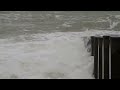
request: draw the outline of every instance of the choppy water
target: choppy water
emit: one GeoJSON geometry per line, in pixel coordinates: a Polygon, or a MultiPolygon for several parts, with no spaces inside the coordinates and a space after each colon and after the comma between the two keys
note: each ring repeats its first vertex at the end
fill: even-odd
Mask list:
{"type": "Polygon", "coordinates": [[[18,11],[0,11],[0,38],[1,38],[20,35],[29,34],[54,32],[66,32],[70,31],[72,32],[88,30],[92,29],[107,30],[112,30],[110,29],[119,30],[120,28],[120,12],[100,11],[20,11],[22,12],[18,11]]]}
{"type": "Polygon", "coordinates": [[[0,11],[0,78],[35,78],[62,79],[70,78],[85,79],[93,79],[93,64],[94,62],[93,57],[90,56],[90,44],[88,44],[89,38],[89,36],[94,35],[113,34],[117,35],[116,34],[120,35],[119,29],[120,27],[120,12],[96,12],[88,11],[90,12],[82,11],[59,11],[61,12],[56,11],[52,12],[44,11],[21,11],[23,12],[17,11],[0,11]]]}

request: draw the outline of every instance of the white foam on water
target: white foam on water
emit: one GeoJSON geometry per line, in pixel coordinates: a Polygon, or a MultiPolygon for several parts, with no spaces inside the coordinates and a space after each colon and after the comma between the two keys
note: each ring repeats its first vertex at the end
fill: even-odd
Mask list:
{"type": "Polygon", "coordinates": [[[119,32],[112,31],[108,31],[104,30],[105,31],[94,30],[90,30],[92,31],[76,32],[58,32],[54,33],[38,34],[34,34],[30,36],[31,38],[30,40],[26,40],[26,37],[28,36],[23,35],[19,36],[15,38],[4,39],[0,39],[0,78],[16,78],[25,79],[27,78],[32,79],[36,78],[43,79],[70,79],[94,79],[93,74],[93,66],[94,60],[92,56],[91,57],[89,52],[87,52],[87,51],[84,44],[83,37],[88,37],[94,35],[101,34],[99,35],[108,34],[120,34],[119,32]],[[15,42],[16,38],[18,38],[22,40],[22,42],[15,42]]]}

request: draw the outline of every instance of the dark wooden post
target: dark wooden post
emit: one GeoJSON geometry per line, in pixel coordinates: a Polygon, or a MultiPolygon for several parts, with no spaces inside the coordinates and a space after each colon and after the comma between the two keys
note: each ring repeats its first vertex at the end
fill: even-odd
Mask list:
{"type": "Polygon", "coordinates": [[[99,50],[99,55],[98,53],[99,57],[99,79],[102,79],[102,46],[103,38],[101,37],[98,38],[99,50]]]}
{"type": "Polygon", "coordinates": [[[104,79],[109,79],[109,36],[103,36],[103,45],[104,55],[103,53],[104,57],[103,55],[104,59],[104,79]]]}
{"type": "Polygon", "coordinates": [[[91,56],[94,56],[94,36],[91,36],[91,56]]]}
{"type": "Polygon", "coordinates": [[[111,79],[120,79],[120,37],[111,37],[110,41],[111,39],[111,79]]]}
{"type": "Polygon", "coordinates": [[[94,37],[94,75],[97,80],[99,76],[98,75],[98,38],[96,37],[94,37]]]}

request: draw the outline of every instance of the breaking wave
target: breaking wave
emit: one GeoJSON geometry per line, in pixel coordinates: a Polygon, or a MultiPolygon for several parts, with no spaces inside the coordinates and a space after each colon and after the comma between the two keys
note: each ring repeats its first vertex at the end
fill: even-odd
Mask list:
{"type": "Polygon", "coordinates": [[[0,39],[0,78],[45,78],[49,79],[53,78],[58,79],[76,79],[94,79],[93,74],[93,66],[94,60],[92,56],[90,56],[90,47],[90,43],[88,43],[90,38],[90,36],[97,35],[106,35],[110,34],[120,35],[120,31],[94,30],[89,30],[91,31],[75,32],[58,32],[54,33],[38,34],[25,35],[21,35],[7,39],[0,39]]]}

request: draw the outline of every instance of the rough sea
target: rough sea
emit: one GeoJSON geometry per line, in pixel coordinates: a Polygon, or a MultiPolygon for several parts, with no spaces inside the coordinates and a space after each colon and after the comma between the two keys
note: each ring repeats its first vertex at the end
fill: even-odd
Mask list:
{"type": "Polygon", "coordinates": [[[20,79],[33,78],[44,79],[94,79],[93,74],[93,68],[94,60],[92,56],[90,56],[90,50],[91,52],[90,44],[88,44],[90,35],[100,35],[109,34],[120,35],[120,12],[116,11],[0,11],[0,78],[3,79],[11,79],[11,78],[15,79],[19,78],[20,79]]]}

